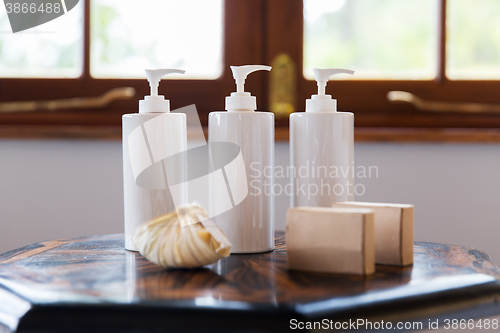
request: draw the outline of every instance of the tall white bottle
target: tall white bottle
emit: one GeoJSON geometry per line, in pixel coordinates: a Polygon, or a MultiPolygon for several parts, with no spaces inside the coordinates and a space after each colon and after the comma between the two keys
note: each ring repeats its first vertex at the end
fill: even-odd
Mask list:
{"type": "MultiPolygon", "coordinates": [[[[256,98],[248,92],[244,92],[244,83],[248,74],[258,70],[271,70],[270,66],[254,65],[231,67],[238,90],[226,98],[226,112],[210,112],[209,117],[209,143],[211,148],[222,142],[229,142],[238,146],[243,160],[240,164],[237,158],[230,164],[223,168],[225,182],[211,182],[210,210],[212,217],[214,211],[221,212],[227,200],[225,193],[229,192],[231,206],[223,213],[213,217],[213,221],[223,230],[232,244],[231,253],[256,253],[274,250],[274,196],[272,192],[274,181],[274,114],[270,112],[256,112],[256,98]]],[[[230,156],[239,155],[237,151],[230,156]]]]}
{"type": "Polygon", "coordinates": [[[306,206],[331,207],[332,203],[340,201],[354,201],[354,114],[347,112],[337,112],[337,102],[331,95],[325,95],[326,85],[331,75],[342,73],[353,74],[352,70],[338,69],[313,69],[318,86],[318,94],[306,100],[306,112],[298,112],[290,114],[290,163],[292,167],[290,174],[293,191],[291,198],[291,207],[306,206]]]}
{"type": "Polygon", "coordinates": [[[170,102],[158,93],[158,86],[162,76],[172,73],[184,74],[184,70],[166,69],[145,70],[151,89],[151,95],[139,101],[139,113],[122,115],[123,155],[124,203],[125,244],[127,250],[136,251],[131,239],[132,234],[139,225],[155,217],[175,210],[174,202],[178,204],[187,201],[186,187],[176,186],[175,190],[171,191],[168,184],[169,179],[178,183],[179,179],[183,178],[186,167],[181,158],[168,160],[168,157],[187,150],[187,140],[186,115],[182,113],[170,113],[170,102]]]}

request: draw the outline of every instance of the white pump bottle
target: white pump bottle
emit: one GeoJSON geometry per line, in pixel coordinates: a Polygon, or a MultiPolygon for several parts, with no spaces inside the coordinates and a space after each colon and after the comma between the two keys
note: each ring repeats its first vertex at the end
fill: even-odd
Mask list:
{"type": "Polygon", "coordinates": [[[274,250],[274,196],[272,192],[274,181],[274,114],[270,112],[257,112],[256,98],[248,92],[244,92],[244,84],[248,74],[260,70],[270,71],[272,67],[259,65],[249,65],[245,66],[230,66],[237,86],[237,91],[226,97],[226,112],[210,112],[209,117],[209,144],[224,142],[235,143],[239,148],[244,161],[239,165],[233,165],[225,168],[226,183],[211,183],[210,210],[214,207],[220,207],[223,199],[221,193],[226,193],[229,186],[231,194],[232,208],[217,216],[213,217],[213,221],[223,230],[232,244],[231,253],[256,253],[274,250]],[[240,201],[241,193],[245,194],[244,199],[240,201]]]}
{"type": "Polygon", "coordinates": [[[187,140],[186,115],[182,113],[170,113],[170,102],[158,93],[159,82],[164,75],[175,73],[182,74],[186,71],[174,69],[162,69],[150,70],[146,69],[146,75],[151,88],[151,95],[139,101],[139,113],[122,115],[124,202],[125,245],[127,250],[136,251],[131,239],[132,234],[140,224],[158,216],[175,210],[174,202],[181,203],[187,201],[187,189],[177,185],[175,190],[171,191],[168,184],[169,177],[183,177],[179,173],[185,172],[186,168],[180,160],[168,163],[168,170],[166,160],[170,156],[174,155],[187,149],[187,140]]]}
{"type": "Polygon", "coordinates": [[[318,86],[318,94],[306,100],[306,112],[295,112],[290,115],[290,164],[292,168],[290,175],[293,191],[291,198],[291,207],[306,206],[329,207],[335,202],[344,201],[354,201],[354,114],[347,112],[337,112],[337,101],[330,95],[325,95],[326,85],[330,77],[335,74],[354,74],[352,70],[329,68],[331,69],[313,69],[318,86]]]}

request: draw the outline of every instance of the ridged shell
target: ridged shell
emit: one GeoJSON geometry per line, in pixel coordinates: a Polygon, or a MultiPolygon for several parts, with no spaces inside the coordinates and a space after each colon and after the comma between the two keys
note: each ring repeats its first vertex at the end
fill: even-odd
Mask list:
{"type": "Polygon", "coordinates": [[[211,222],[204,208],[196,204],[188,204],[178,208],[173,212],[155,218],[143,224],[136,229],[132,237],[136,249],[148,260],[161,266],[169,268],[194,268],[212,264],[222,258],[230,256],[230,243],[220,229],[211,222]],[[209,225],[209,229],[204,228],[209,225]]]}

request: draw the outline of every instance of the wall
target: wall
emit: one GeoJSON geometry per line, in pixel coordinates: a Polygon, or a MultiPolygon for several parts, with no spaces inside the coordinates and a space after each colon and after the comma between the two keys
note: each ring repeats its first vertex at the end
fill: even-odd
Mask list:
{"type": "MultiPolygon", "coordinates": [[[[48,239],[123,232],[122,169],[121,142],[115,141],[0,140],[0,253],[33,242],[48,239]]],[[[472,246],[484,250],[500,263],[500,247],[498,243],[500,207],[500,144],[416,144],[362,143],[355,146],[356,166],[378,166],[378,178],[357,179],[357,183],[365,187],[366,193],[356,200],[410,203],[415,204],[415,239],[472,246]]],[[[285,214],[290,200],[285,196],[279,196],[276,201],[277,229],[284,230],[285,214]]],[[[284,166],[288,163],[288,144],[276,143],[276,164],[284,166]]],[[[283,177],[276,182],[285,185],[289,180],[283,177]]]]}

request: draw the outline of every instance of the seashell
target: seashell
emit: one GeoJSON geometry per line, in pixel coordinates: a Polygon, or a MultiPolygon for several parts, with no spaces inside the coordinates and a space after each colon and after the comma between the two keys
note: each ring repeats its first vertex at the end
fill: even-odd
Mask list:
{"type": "Polygon", "coordinates": [[[171,268],[195,268],[211,264],[230,255],[230,242],[223,233],[210,219],[204,208],[196,204],[188,204],[179,207],[173,212],[155,218],[139,226],[134,232],[132,240],[140,254],[150,261],[164,267],[171,268]]]}

